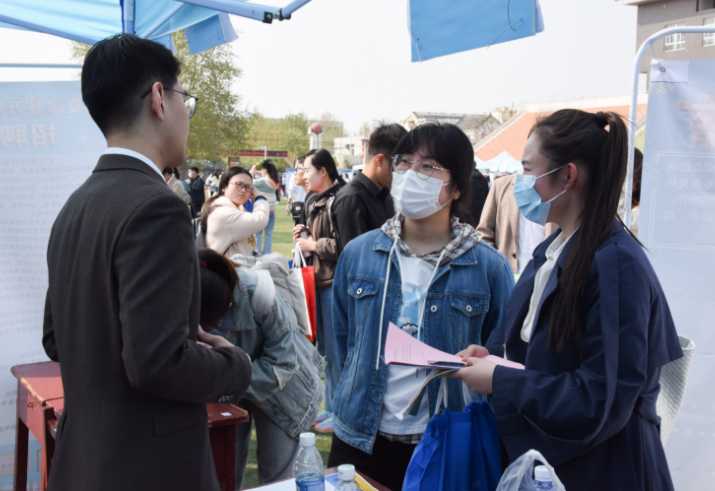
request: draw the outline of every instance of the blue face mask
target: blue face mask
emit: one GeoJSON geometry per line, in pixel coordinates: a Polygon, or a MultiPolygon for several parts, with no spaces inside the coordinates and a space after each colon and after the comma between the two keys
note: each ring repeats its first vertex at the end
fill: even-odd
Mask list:
{"type": "Polygon", "coordinates": [[[565,190],[544,204],[538,192],[534,188],[536,180],[557,171],[566,166],[561,166],[540,176],[526,175],[521,174],[517,175],[513,191],[518,208],[525,218],[540,225],[545,225],[550,208],[550,203],[565,193],[565,190]]]}

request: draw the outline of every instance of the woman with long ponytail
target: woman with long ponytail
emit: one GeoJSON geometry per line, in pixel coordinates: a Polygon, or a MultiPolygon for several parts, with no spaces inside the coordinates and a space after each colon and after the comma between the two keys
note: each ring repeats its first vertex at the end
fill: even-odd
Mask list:
{"type": "Polygon", "coordinates": [[[327,363],[325,374],[325,411],[321,412],[315,420],[317,432],[332,433],[332,412],[333,394],[341,373],[341,362],[337,357],[336,341],[333,333],[332,318],[332,283],[339,254],[336,233],[332,222],[331,209],[335,195],[346,183],[339,174],[334,159],[328,150],[321,149],[313,153],[309,153],[304,163],[304,178],[310,192],[315,194],[306,198],[306,207],[304,211],[307,223],[298,225],[292,230],[298,246],[303,253],[311,253],[315,272],[316,302],[316,339],[319,352],[326,357],[327,363]]]}
{"type": "Polygon", "coordinates": [[[561,110],[535,123],[524,149],[523,172],[514,184],[515,199],[523,216],[537,223],[554,222],[561,227],[537,248],[514,289],[504,324],[492,334],[484,347],[472,346],[460,353],[469,365],[457,373],[473,391],[490,395],[504,446],[512,461],[533,447],[545,456],[567,489],[590,490],[657,491],[674,489],[658,431],[660,422],[655,410],[661,367],[683,355],[664,293],[640,243],[617,218],[617,206],[626,175],[628,129],[619,115],[610,112],[593,114],[577,110],[561,110]],[[525,365],[525,370],[503,367],[480,358],[488,352],[525,365]]]}

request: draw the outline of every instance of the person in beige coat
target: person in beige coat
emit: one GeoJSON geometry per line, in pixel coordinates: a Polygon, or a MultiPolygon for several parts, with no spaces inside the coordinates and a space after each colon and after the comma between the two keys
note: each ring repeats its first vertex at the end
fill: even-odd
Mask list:
{"type": "Polygon", "coordinates": [[[174,168],[169,167],[165,167],[163,171],[163,176],[169,187],[174,193],[178,196],[189,206],[191,205],[191,200],[190,196],[186,190],[183,185],[175,176],[174,172],[174,168]]]}
{"type": "Polygon", "coordinates": [[[269,218],[269,204],[253,187],[253,179],[248,170],[242,167],[230,167],[220,178],[218,194],[208,200],[202,209],[201,227],[205,234],[207,247],[229,257],[235,254],[251,256],[254,248],[248,243],[248,239],[265,228],[269,218]],[[253,213],[246,212],[243,205],[252,197],[254,201],[253,213]]]}
{"type": "Polygon", "coordinates": [[[487,197],[478,226],[477,231],[483,240],[505,255],[511,266],[514,273],[521,273],[528,263],[536,246],[557,229],[556,224],[548,223],[544,227],[529,221],[520,214],[513,192],[516,174],[512,174],[495,180],[487,197]]]}

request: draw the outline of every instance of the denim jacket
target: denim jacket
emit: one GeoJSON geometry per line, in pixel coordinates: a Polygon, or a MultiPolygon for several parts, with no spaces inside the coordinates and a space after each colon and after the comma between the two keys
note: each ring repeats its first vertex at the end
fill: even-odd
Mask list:
{"type": "MultiPolygon", "coordinates": [[[[401,278],[399,259],[393,253],[384,313],[379,368],[377,368],[379,325],[388,257],[394,242],[381,230],[375,230],[353,240],[341,254],[335,274],[333,288],[333,321],[340,360],[345,362],[334,397],[333,429],[340,440],[371,454],[380,420],[388,370],[383,358],[388,322],[396,322],[401,304],[401,278]]],[[[512,270],[503,255],[482,241],[439,268],[427,294],[423,324],[424,342],[447,353],[456,353],[471,344],[483,344],[504,318],[505,310],[514,282],[512,270]]],[[[448,409],[460,412],[464,406],[460,380],[448,380],[448,409]]],[[[429,383],[427,393],[430,415],[434,414],[440,379],[429,383]]]]}
{"type": "Polygon", "coordinates": [[[248,353],[251,358],[253,371],[250,386],[245,396],[293,438],[298,438],[300,433],[308,429],[318,412],[323,398],[323,390],[321,380],[325,362],[311,343],[298,331],[296,316],[277,291],[271,312],[262,319],[257,320],[251,307],[251,299],[255,291],[257,280],[256,273],[244,268],[237,268],[239,283],[233,293],[234,305],[224,319],[223,326],[228,328],[227,339],[248,353]]]}

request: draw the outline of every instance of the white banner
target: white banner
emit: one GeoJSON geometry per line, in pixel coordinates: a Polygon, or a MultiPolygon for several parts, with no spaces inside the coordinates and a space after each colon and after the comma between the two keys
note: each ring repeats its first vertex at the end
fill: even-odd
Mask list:
{"type": "Polygon", "coordinates": [[[710,490],[715,488],[715,391],[712,386],[715,367],[715,253],[715,60],[662,62],[654,60],[649,96],[639,238],[649,251],[651,260],[666,294],[678,331],[694,340],[697,346],[684,403],[666,448],[667,456],[676,491],[710,490]]]}
{"type": "MultiPolygon", "coordinates": [[[[106,148],[106,142],[81,100],[80,86],[78,82],[36,82],[0,83],[0,168],[2,196],[0,200],[0,489],[12,489],[17,383],[10,371],[11,366],[47,360],[41,341],[45,295],[47,288],[46,250],[52,224],[68,197],[91,173],[101,152],[106,148]]],[[[39,488],[39,470],[37,466],[37,444],[30,446],[30,489],[39,488]]]]}

